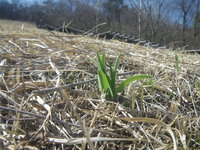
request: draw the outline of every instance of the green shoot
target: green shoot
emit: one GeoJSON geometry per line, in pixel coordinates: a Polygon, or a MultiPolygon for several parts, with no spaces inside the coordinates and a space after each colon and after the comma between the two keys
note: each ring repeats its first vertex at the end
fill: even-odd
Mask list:
{"type": "Polygon", "coordinates": [[[179,65],[179,59],[177,55],[175,55],[175,62],[176,66],[175,67],[178,72],[180,70],[179,65]]]}
{"type": "Polygon", "coordinates": [[[98,71],[97,70],[98,76],[98,83],[101,94],[105,94],[106,97],[105,98],[109,100],[116,100],[118,95],[117,94],[123,91],[131,82],[142,79],[147,79],[147,78],[151,79],[152,77],[148,75],[137,75],[130,77],[117,86],[116,83],[117,73],[117,69],[119,64],[119,60],[120,56],[117,57],[113,66],[110,64],[108,67],[106,64],[106,57],[105,52],[104,50],[101,57],[97,51],[97,56],[98,60],[97,61],[93,60],[94,65],[97,67],[98,71]],[[109,69],[109,73],[107,72],[107,68],[109,69]]]}
{"type": "Polygon", "coordinates": [[[199,80],[196,84],[196,86],[200,91],[200,82],[199,80]]]}

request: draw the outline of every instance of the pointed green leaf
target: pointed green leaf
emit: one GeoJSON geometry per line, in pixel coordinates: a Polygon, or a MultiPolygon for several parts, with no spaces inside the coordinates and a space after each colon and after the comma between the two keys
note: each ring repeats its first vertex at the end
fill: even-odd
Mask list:
{"type": "Polygon", "coordinates": [[[106,63],[105,56],[106,58],[105,53],[105,49],[102,53],[102,59],[101,57],[103,68],[104,73],[105,73],[106,67],[106,63]]]}
{"type": "Polygon", "coordinates": [[[103,79],[102,80],[103,84],[102,82],[103,86],[104,92],[108,92],[107,95],[111,95],[112,98],[115,94],[115,86],[112,85],[111,82],[112,84],[110,77],[106,74],[108,73],[105,73],[101,70],[99,70],[99,73],[101,77],[99,77],[103,79]]]}
{"type": "Polygon", "coordinates": [[[149,75],[136,75],[134,76],[133,76],[129,78],[122,82],[116,90],[117,94],[118,93],[122,92],[125,88],[127,86],[132,82],[136,80],[144,79],[148,79],[149,77],[149,79],[153,77],[149,75]]]}
{"type": "Polygon", "coordinates": [[[176,70],[179,71],[179,60],[178,55],[175,55],[175,60],[176,66],[176,70]]]}
{"type": "Polygon", "coordinates": [[[102,70],[98,70],[98,74],[99,80],[100,83],[98,83],[102,86],[101,87],[102,92],[106,92],[108,90],[109,86],[109,82],[105,74],[102,70]]]}
{"type": "Polygon", "coordinates": [[[100,64],[102,64],[100,56],[97,50],[97,55],[99,66],[98,70],[99,69],[101,69],[102,65],[100,64]]]}
{"type": "Polygon", "coordinates": [[[100,78],[99,72],[98,74],[98,84],[100,92],[103,93],[104,91],[102,83],[102,81],[103,83],[102,78],[100,78]]]}
{"type": "Polygon", "coordinates": [[[114,67],[110,67],[111,72],[110,70],[111,80],[111,86],[113,93],[113,97],[114,99],[117,95],[116,90],[116,82],[117,70],[119,62],[120,54],[116,59],[114,65],[114,67]]]}
{"type": "Polygon", "coordinates": [[[116,59],[113,68],[110,64],[110,71],[111,85],[110,83],[113,93],[115,93],[115,88],[116,80],[117,70],[119,62],[119,57],[120,57],[119,55],[116,59]]]}
{"type": "Polygon", "coordinates": [[[93,64],[98,68],[99,68],[99,63],[94,59],[92,59],[93,64]]]}
{"type": "Polygon", "coordinates": [[[103,51],[103,53],[101,57],[100,56],[97,50],[98,64],[99,62],[99,69],[103,71],[105,73],[106,72],[106,68],[105,55],[105,51],[103,51]]]}
{"type": "Polygon", "coordinates": [[[117,70],[119,62],[120,55],[116,58],[114,66],[114,71],[117,72],[117,70]]]}
{"type": "Polygon", "coordinates": [[[116,88],[115,86],[116,82],[115,84],[116,78],[116,73],[113,69],[111,65],[110,67],[110,85],[111,95],[114,96],[115,94],[115,88],[116,88]]]}

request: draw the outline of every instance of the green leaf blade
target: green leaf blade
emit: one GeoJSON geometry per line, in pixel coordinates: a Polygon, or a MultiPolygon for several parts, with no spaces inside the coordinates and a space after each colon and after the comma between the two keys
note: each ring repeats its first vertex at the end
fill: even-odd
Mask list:
{"type": "Polygon", "coordinates": [[[102,59],[101,57],[102,60],[103,70],[105,73],[106,67],[106,62],[105,57],[106,59],[105,51],[105,49],[102,54],[102,59]]]}
{"type": "Polygon", "coordinates": [[[116,85],[116,73],[110,65],[110,91],[112,96],[114,97],[116,94],[115,90],[116,86],[115,83],[116,85]]]}
{"type": "Polygon", "coordinates": [[[132,82],[137,80],[146,79],[150,79],[153,77],[149,75],[136,75],[134,76],[133,76],[125,80],[120,84],[116,90],[117,94],[118,93],[122,92],[125,88],[127,86],[132,82]]]}
{"type": "Polygon", "coordinates": [[[118,69],[120,54],[116,59],[114,65],[114,71],[117,72],[117,67],[118,69]]]}
{"type": "Polygon", "coordinates": [[[100,55],[99,54],[97,50],[98,65],[98,70],[102,70],[103,68],[103,66],[100,55]]]}
{"type": "Polygon", "coordinates": [[[101,68],[99,66],[99,62],[98,62],[94,59],[92,59],[93,64],[98,68],[101,68]]]}
{"type": "Polygon", "coordinates": [[[175,55],[176,70],[179,71],[180,70],[179,65],[179,60],[178,55],[175,55]]]}
{"type": "Polygon", "coordinates": [[[104,50],[102,56],[100,56],[97,50],[97,55],[99,66],[98,64],[98,69],[103,71],[105,74],[106,70],[106,65],[105,56],[105,52],[104,50]]]}
{"type": "Polygon", "coordinates": [[[112,91],[113,91],[113,95],[117,96],[115,95],[117,95],[116,92],[116,82],[117,70],[119,62],[119,59],[120,55],[116,58],[113,68],[110,64],[110,73],[111,83],[110,83],[112,91]]]}
{"type": "Polygon", "coordinates": [[[98,74],[99,80],[100,83],[99,83],[101,87],[101,92],[105,92],[104,93],[108,90],[109,86],[109,80],[108,80],[106,75],[102,70],[98,70],[98,74]]]}

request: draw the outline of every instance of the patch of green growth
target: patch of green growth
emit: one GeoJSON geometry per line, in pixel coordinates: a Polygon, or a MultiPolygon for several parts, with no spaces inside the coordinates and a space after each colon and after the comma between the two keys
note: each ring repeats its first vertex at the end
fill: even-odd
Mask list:
{"type": "Polygon", "coordinates": [[[75,81],[75,76],[74,72],[64,71],[62,74],[63,81],[65,81],[65,84],[74,83],[75,81]]]}
{"type": "Polygon", "coordinates": [[[149,75],[138,75],[132,76],[128,78],[122,82],[118,85],[116,85],[117,69],[118,68],[120,55],[117,57],[113,65],[111,64],[107,65],[106,62],[106,56],[105,51],[103,51],[101,57],[97,51],[97,61],[95,60],[93,60],[94,65],[97,67],[98,71],[97,70],[98,76],[98,83],[101,94],[104,95],[107,100],[111,100],[116,101],[118,95],[117,94],[123,91],[131,82],[142,79],[150,79],[153,77],[149,75]],[[108,67],[108,72],[107,70],[108,67]]]}
{"type": "Polygon", "coordinates": [[[197,81],[196,86],[200,91],[200,81],[197,81]]]}
{"type": "Polygon", "coordinates": [[[175,67],[178,72],[180,69],[179,64],[179,60],[178,55],[175,55],[175,67]]]}

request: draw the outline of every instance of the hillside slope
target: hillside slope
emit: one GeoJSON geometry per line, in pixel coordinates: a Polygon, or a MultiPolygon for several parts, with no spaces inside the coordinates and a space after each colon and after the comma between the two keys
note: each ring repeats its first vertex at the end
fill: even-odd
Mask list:
{"type": "Polygon", "coordinates": [[[136,44],[132,44],[111,40],[94,39],[89,37],[43,30],[36,28],[35,25],[28,23],[4,20],[0,20],[0,88],[1,130],[4,131],[1,135],[1,145],[10,149],[14,148],[19,149],[25,148],[29,149],[33,148],[38,149],[108,149],[199,149],[200,147],[200,55],[196,54],[186,54],[182,51],[170,51],[166,49],[154,49],[150,47],[143,47],[136,44]],[[121,95],[114,101],[107,101],[99,94],[97,82],[92,79],[96,79],[96,69],[91,60],[96,57],[96,51],[102,51],[105,50],[108,62],[113,62],[118,55],[121,55],[118,73],[123,74],[117,78],[119,82],[134,74],[148,74],[153,76],[153,81],[141,80],[131,83],[121,95]]]}

